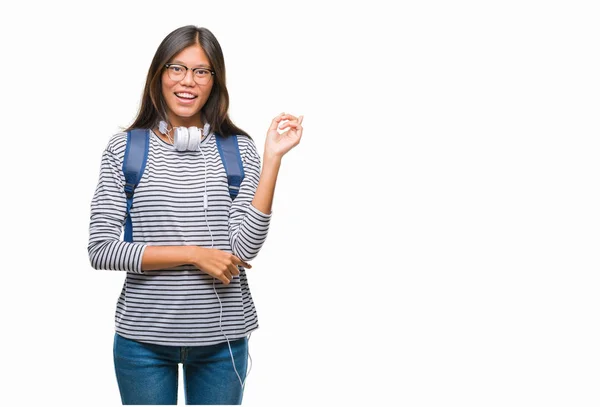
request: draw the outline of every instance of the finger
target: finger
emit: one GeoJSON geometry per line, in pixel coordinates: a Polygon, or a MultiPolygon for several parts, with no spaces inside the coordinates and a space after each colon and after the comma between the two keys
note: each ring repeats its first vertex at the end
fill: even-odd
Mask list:
{"type": "Polygon", "coordinates": [[[280,119],[280,123],[282,121],[295,121],[299,119],[295,116],[291,114],[283,114],[280,119]]]}
{"type": "Polygon", "coordinates": [[[280,123],[279,128],[279,129],[283,129],[284,128],[289,124],[294,123],[301,124],[301,120],[299,118],[295,118],[293,119],[289,119],[291,120],[284,122],[286,123],[280,123]]]}
{"type": "Polygon", "coordinates": [[[300,124],[295,122],[289,122],[285,124],[280,130],[282,130],[288,127],[293,128],[297,130],[299,129],[297,128],[301,128],[300,124]]]}
{"type": "Polygon", "coordinates": [[[294,116],[290,114],[284,114],[282,118],[284,120],[297,120],[297,117],[294,116]]]}
{"type": "Polygon", "coordinates": [[[299,115],[298,122],[300,124],[301,124],[303,120],[303,115],[301,115],[300,117],[299,115]]]}
{"type": "Polygon", "coordinates": [[[218,273],[217,273],[212,276],[216,278],[224,284],[229,284],[229,283],[231,280],[231,276],[228,276],[228,272],[226,269],[225,271],[218,273]]]}
{"type": "Polygon", "coordinates": [[[231,276],[235,276],[239,275],[239,270],[237,266],[233,264],[229,264],[231,265],[228,265],[228,272],[231,276]]]}
{"type": "Polygon", "coordinates": [[[298,144],[299,143],[302,136],[303,127],[300,125],[298,125],[295,130],[296,130],[296,144],[298,144]]]}
{"type": "Polygon", "coordinates": [[[238,265],[242,265],[245,268],[252,268],[252,266],[248,263],[242,260],[238,257],[234,255],[233,258],[234,264],[238,265]]]}
{"type": "Polygon", "coordinates": [[[286,114],[282,112],[272,120],[269,130],[276,130],[277,128],[278,123],[282,120],[282,117],[286,114]]]}
{"type": "Polygon", "coordinates": [[[286,121],[284,123],[280,123],[279,128],[284,128],[286,126],[294,124],[300,124],[300,122],[296,119],[292,120],[286,121]]]}

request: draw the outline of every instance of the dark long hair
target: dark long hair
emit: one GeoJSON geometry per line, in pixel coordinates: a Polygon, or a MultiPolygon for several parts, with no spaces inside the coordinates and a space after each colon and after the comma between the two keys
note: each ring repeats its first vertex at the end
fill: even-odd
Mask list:
{"type": "Polygon", "coordinates": [[[152,128],[158,125],[159,121],[163,120],[167,121],[167,106],[162,94],[162,73],[165,65],[177,54],[189,46],[198,45],[204,50],[215,73],[213,77],[213,84],[210,96],[201,110],[206,120],[210,125],[211,131],[226,136],[235,134],[249,136],[246,132],[234,125],[228,115],[229,101],[229,96],[226,86],[226,72],[223,54],[219,43],[211,31],[205,28],[189,25],[178,28],[165,37],[157,49],[149,69],[138,114],[133,123],[125,131],[137,128],[152,128]]]}

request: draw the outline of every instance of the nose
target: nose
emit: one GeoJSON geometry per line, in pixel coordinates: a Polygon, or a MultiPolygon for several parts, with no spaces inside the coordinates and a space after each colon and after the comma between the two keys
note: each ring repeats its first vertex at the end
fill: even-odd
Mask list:
{"type": "Polygon", "coordinates": [[[193,76],[194,73],[192,69],[188,69],[185,74],[181,82],[182,83],[189,86],[193,86],[195,83],[193,76]]]}

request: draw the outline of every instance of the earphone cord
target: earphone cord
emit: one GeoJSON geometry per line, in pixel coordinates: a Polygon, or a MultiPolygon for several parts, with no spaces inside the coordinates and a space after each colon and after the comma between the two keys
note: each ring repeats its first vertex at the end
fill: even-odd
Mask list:
{"type": "Polygon", "coordinates": [[[174,141],[170,134],[172,132],[173,128],[168,128],[168,124],[164,121],[161,121],[159,124],[159,132],[167,136],[168,139],[171,144],[174,145],[174,141]]]}
{"type": "MultiPolygon", "coordinates": [[[[222,327],[223,306],[215,286],[216,280],[213,276],[213,289],[217,298],[219,302],[220,308],[219,324],[221,332],[224,336],[227,342],[231,357],[234,370],[237,376],[241,386],[243,391],[245,387],[245,382],[250,370],[248,370],[243,382],[237,370],[231,347],[229,340],[222,327]]],[[[208,209],[207,204],[207,164],[205,156],[200,145],[199,149],[202,155],[204,161],[205,183],[204,209],[206,222],[209,233],[211,237],[211,248],[214,248],[214,239],[209,225],[207,213],[208,209]]],[[[249,345],[248,347],[248,356],[250,360],[250,369],[251,367],[251,358],[249,352],[249,345]]]]}
{"type": "MultiPolygon", "coordinates": [[[[204,163],[204,178],[205,190],[203,199],[203,203],[205,218],[208,230],[211,237],[211,248],[214,248],[214,239],[208,220],[208,208],[207,185],[207,161],[202,148],[202,140],[208,138],[212,133],[209,132],[210,126],[208,122],[206,122],[201,133],[200,143],[196,146],[192,147],[191,149],[195,148],[199,149],[202,155],[204,163]]],[[[227,341],[234,369],[243,391],[245,386],[245,382],[250,372],[252,365],[252,359],[249,352],[249,345],[250,335],[249,333],[247,346],[248,358],[250,363],[245,376],[244,381],[242,381],[235,365],[233,354],[229,340],[227,336],[223,330],[222,323],[223,307],[215,285],[217,279],[213,277],[213,289],[220,305],[220,319],[219,323],[221,332],[227,341]]],[[[159,121],[159,132],[167,136],[172,145],[176,144],[170,134],[173,128],[169,129],[166,121],[159,121]]],[[[190,149],[189,144],[186,149],[190,149]]],[[[178,146],[174,146],[177,150],[178,146]]]]}

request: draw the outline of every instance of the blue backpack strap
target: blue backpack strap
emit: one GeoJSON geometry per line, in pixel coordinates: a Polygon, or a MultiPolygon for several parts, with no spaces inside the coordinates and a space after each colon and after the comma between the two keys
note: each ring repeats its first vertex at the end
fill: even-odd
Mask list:
{"type": "Polygon", "coordinates": [[[127,200],[127,215],[126,219],[124,241],[133,242],[132,235],[132,224],[130,212],[132,207],[134,191],[141,179],[146,165],[149,146],[149,131],[144,129],[134,129],[127,132],[127,143],[123,163],[123,171],[125,178],[125,184],[124,188],[127,200]]]}
{"type": "Polygon", "coordinates": [[[230,196],[233,201],[237,196],[244,177],[244,171],[238,144],[238,140],[236,135],[231,135],[226,137],[216,134],[215,137],[218,150],[227,175],[230,196]]]}

